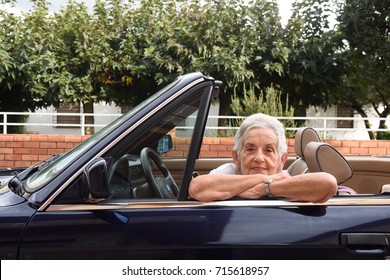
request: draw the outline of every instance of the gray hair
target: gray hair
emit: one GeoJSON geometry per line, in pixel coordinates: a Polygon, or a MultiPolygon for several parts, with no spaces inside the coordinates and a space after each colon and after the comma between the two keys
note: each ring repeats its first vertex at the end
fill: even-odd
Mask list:
{"type": "Polygon", "coordinates": [[[287,146],[284,125],[280,121],[273,117],[262,113],[258,113],[249,116],[244,120],[237,132],[235,136],[235,142],[233,150],[239,154],[243,146],[243,139],[248,131],[254,128],[267,128],[272,130],[276,133],[278,140],[277,147],[277,151],[281,158],[287,151],[287,146]]]}

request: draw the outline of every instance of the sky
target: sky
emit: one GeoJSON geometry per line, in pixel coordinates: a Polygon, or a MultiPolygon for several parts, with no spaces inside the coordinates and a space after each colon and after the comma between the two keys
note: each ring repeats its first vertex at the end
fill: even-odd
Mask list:
{"type": "MultiPolygon", "coordinates": [[[[280,15],[282,19],[282,23],[286,25],[287,21],[291,14],[291,5],[294,0],[278,0],[279,3],[280,15]]],[[[18,0],[15,6],[15,9],[27,12],[28,10],[32,8],[32,6],[29,0],[18,0]]],[[[51,0],[51,9],[52,11],[56,11],[60,9],[65,3],[66,5],[66,1],[51,0]]],[[[84,2],[91,10],[96,0],[75,0],[79,2],[84,2]]]]}

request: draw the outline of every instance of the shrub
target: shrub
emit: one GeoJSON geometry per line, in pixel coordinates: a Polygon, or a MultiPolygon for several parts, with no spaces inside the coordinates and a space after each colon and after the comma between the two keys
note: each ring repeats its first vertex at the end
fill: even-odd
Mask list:
{"type": "MultiPolygon", "coordinates": [[[[283,107],[281,96],[281,91],[277,89],[272,85],[270,87],[266,88],[265,93],[261,90],[257,94],[254,87],[250,86],[248,90],[244,87],[243,93],[243,97],[239,98],[235,92],[232,99],[231,109],[234,114],[238,116],[248,116],[255,113],[264,113],[278,118],[283,117],[280,120],[286,128],[296,126],[293,119],[294,113],[294,108],[289,105],[288,97],[287,96],[283,107]]],[[[237,127],[242,123],[243,119],[234,119],[230,121],[230,126],[237,127]]],[[[286,130],[286,137],[292,137],[295,133],[292,131],[286,130]]]]}

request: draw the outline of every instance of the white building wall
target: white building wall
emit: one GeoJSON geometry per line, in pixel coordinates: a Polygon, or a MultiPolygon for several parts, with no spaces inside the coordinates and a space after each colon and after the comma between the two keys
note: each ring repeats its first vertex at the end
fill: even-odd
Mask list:
{"type": "MultiPolygon", "coordinates": [[[[337,130],[337,120],[326,120],[326,124],[324,126],[324,120],[320,118],[327,118],[325,117],[333,118],[337,115],[335,106],[334,106],[325,111],[322,109],[311,108],[307,110],[307,116],[313,117],[314,119],[308,121],[307,126],[315,128],[321,128],[325,127],[329,129],[336,129],[334,130],[326,131],[325,138],[323,133],[320,133],[320,137],[328,139],[356,140],[370,140],[368,133],[365,126],[364,121],[360,115],[355,113],[353,117],[357,119],[353,123],[353,129],[350,131],[346,131],[342,129],[337,130]]],[[[368,118],[374,118],[370,122],[373,128],[378,128],[379,122],[376,115],[372,112],[368,114],[368,118]]],[[[388,117],[386,124],[390,128],[390,121],[388,117]]]]}
{"type": "MultiPolygon", "coordinates": [[[[52,106],[44,109],[37,110],[34,114],[29,117],[26,123],[25,129],[26,133],[31,134],[68,134],[81,135],[81,128],[62,128],[58,126],[53,116],[45,113],[57,113],[56,108],[52,106]],[[49,126],[39,124],[53,124],[49,126]]],[[[94,113],[99,114],[121,114],[121,108],[117,106],[113,105],[109,105],[103,102],[94,105],[94,113]]],[[[95,116],[95,125],[104,125],[108,124],[119,117],[117,116],[95,116]]],[[[103,127],[95,127],[95,132],[99,131],[103,127]]]]}

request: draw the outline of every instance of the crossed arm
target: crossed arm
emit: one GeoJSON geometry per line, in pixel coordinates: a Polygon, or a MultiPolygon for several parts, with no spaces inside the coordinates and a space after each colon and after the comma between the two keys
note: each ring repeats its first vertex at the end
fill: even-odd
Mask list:
{"type": "Polygon", "coordinates": [[[270,190],[273,195],[301,201],[318,203],[325,202],[337,192],[337,183],[335,178],[330,174],[322,172],[310,173],[289,177],[283,173],[279,173],[272,175],[261,175],[263,174],[249,175],[215,174],[200,175],[192,179],[189,189],[189,195],[193,198],[200,201],[206,201],[223,200],[235,197],[247,198],[252,199],[256,199],[267,195],[265,191],[263,181],[270,179],[274,179],[270,185],[270,190]]]}

